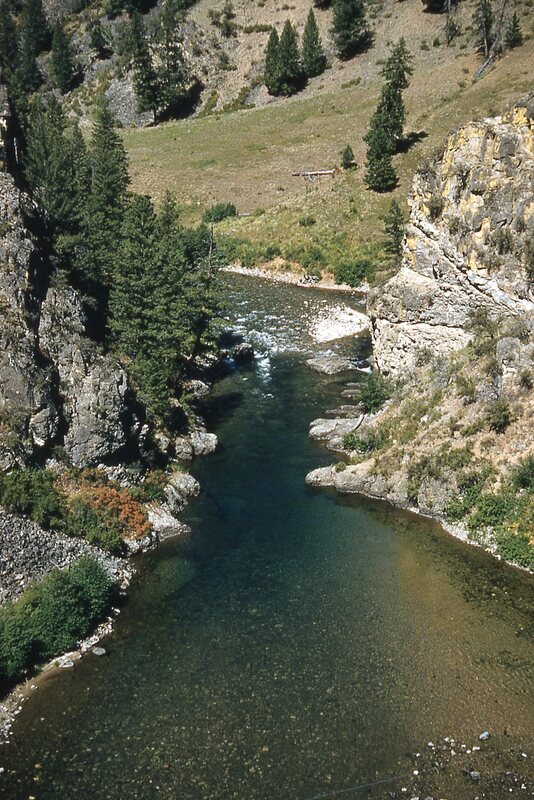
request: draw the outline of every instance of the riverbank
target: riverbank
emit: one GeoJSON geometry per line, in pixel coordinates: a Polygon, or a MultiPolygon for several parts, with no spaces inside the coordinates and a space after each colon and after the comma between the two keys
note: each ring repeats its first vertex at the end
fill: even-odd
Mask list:
{"type": "Polygon", "coordinates": [[[287,270],[280,271],[275,269],[253,267],[249,268],[233,264],[222,268],[225,272],[232,273],[305,288],[319,289],[325,291],[331,291],[359,295],[363,298],[368,294],[370,287],[365,283],[357,288],[344,284],[336,284],[333,279],[316,279],[315,276],[308,276],[305,271],[299,272],[287,270]]]}

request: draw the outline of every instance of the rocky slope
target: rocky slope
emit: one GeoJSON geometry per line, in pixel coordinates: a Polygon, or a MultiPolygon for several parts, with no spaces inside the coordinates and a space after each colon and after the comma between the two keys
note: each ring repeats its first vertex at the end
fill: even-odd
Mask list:
{"type": "Polygon", "coordinates": [[[0,176],[0,306],[2,310],[2,324],[0,328],[0,469],[5,470],[49,455],[55,446],[64,446],[73,465],[79,467],[91,465],[114,458],[130,444],[134,446],[140,427],[132,408],[127,375],[123,367],[87,335],[85,317],[79,295],[67,285],[49,285],[46,266],[25,226],[21,195],[10,175],[4,172],[0,176]]]}
{"type": "Polygon", "coordinates": [[[380,371],[396,376],[411,370],[425,354],[445,355],[467,344],[469,337],[466,324],[472,311],[485,306],[492,314],[518,318],[534,310],[532,247],[534,220],[533,176],[534,172],[534,95],[530,95],[501,117],[469,124],[450,135],[442,157],[416,175],[410,200],[411,213],[406,232],[403,263],[398,273],[370,298],[369,308],[372,321],[375,358],[380,371]]]}
{"type": "Polygon", "coordinates": [[[369,304],[376,366],[398,388],[380,412],[363,416],[357,405],[347,411],[349,419],[319,420],[312,423],[311,435],[350,457],[348,462],[316,470],[306,477],[311,486],[333,486],[341,492],[357,492],[441,518],[459,536],[475,538],[523,566],[534,566],[534,504],[532,494],[534,443],[534,305],[532,293],[532,244],[534,233],[534,95],[523,99],[501,117],[465,126],[449,137],[443,156],[415,177],[402,265],[397,275],[372,294],[369,304]],[[524,465],[520,481],[516,470],[524,465]]]}

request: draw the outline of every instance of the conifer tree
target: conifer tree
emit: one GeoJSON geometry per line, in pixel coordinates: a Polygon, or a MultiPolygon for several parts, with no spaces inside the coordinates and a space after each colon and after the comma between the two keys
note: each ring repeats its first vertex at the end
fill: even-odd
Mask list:
{"type": "Polygon", "coordinates": [[[396,185],[396,174],[392,165],[392,157],[403,134],[405,119],[405,109],[402,92],[409,84],[409,77],[412,73],[411,58],[403,38],[393,48],[381,72],[385,80],[377,108],[371,120],[369,131],[364,138],[367,144],[367,155],[365,181],[370,188],[379,191],[388,191],[396,185]]]}
{"type": "Polygon", "coordinates": [[[152,289],[147,280],[148,264],[154,257],[156,243],[155,236],[155,214],[149,198],[135,194],[125,210],[119,238],[120,242],[117,248],[115,258],[114,279],[110,297],[111,329],[117,340],[121,351],[134,360],[147,350],[147,327],[152,289]]]}
{"type": "Polygon", "coordinates": [[[17,32],[14,20],[7,2],[5,0],[0,5],[0,68],[2,69],[3,75],[9,78],[15,66],[17,55],[17,32]]]}
{"type": "Polygon", "coordinates": [[[30,30],[23,26],[20,35],[20,39],[18,60],[16,72],[16,78],[17,88],[21,94],[29,94],[35,91],[39,87],[42,82],[42,77],[37,64],[37,56],[35,48],[35,42],[30,30]]]}
{"type": "Polygon", "coordinates": [[[77,219],[80,227],[84,221],[87,208],[87,204],[91,189],[91,172],[88,149],[78,123],[73,125],[70,137],[70,155],[73,166],[73,185],[77,219]]]}
{"type": "Polygon", "coordinates": [[[36,56],[49,47],[51,39],[51,31],[45,14],[43,8],[42,0],[27,0],[23,6],[22,19],[22,24],[33,47],[33,51],[36,56]]]}
{"type": "Polygon", "coordinates": [[[333,19],[332,34],[338,57],[344,60],[348,59],[362,51],[371,43],[372,35],[365,18],[365,8],[363,0],[334,0],[333,9],[333,19]]]}
{"type": "Polygon", "coordinates": [[[354,153],[350,144],[347,144],[341,153],[341,165],[344,170],[352,169],[355,165],[354,153]]]}
{"type": "Polygon", "coordinates": [[[51,67],[54,84],[64,95],[71,88],[75,74],[75,64],[70,41],[61,23],[57,22],[54,28],[52,43],[51,63],[51,67]]]}
{"type": "Polygon", "coordinates": [[[59,235],[73,233],[76,222],[76,204],[74,192],[74,171],[69,142],[65,134],[66,125],[62,107],[52,94],[46,105],[40,96],[35,97],[30,107],[29,121],[26,150],[24,160],[25,174],[53,247],[59,235]]]}
{"type": "Polygon", "coordinates": [[[107,298],[103,287],[109,286],[111,281],[115,250],[117,246],[123,217],[129,180],[126,153],[121,138],[117,132],[115,120],[104,97],[99,102],[89,155],[91,175],[91,191],[87,204],[87,210],[84,227],[83,248],[79,258],[78,267],[88,292],[96,298],[100,310],[105,316],[107,298]]]}
{"type": "Polygon", "coordinates": [[[314,6],[317,8],[322,10],[327,9],[331,6],[332,0],[314,0],[314,6]]]}
{"type": "Polygon", "coordinates": [[[138,112],[153,111],[155,115],[158,107],[158,92],[157,79],[142,18],[138,11],[133,13],[131,28],[131,37],[133,56],[133,77],[137,100],[138,112]]]}
{"type": "Polygon", "coordinates": [[[304,76],[303,69],[298,48],[297,34],[294,27],[288,19],[285,24],[280,38],[279,53],[280,89],[279,94],[287,96],[292,95],[302,87],[304,76]]]}
{"type": "Polygon", "coordinates": [[[388,211],[383,219],[384,223],[384,231],[386,236],[385,249],[395,257],[395,261],[399,263],[402,253],[402,246],[404,235],[404,226],[405,224],[404,215],[400,205],[396,199],[392,199],[388,211]]]}
{"type": "Polygon", "coordinates": [[[274,96],[280,95],[280,43],[278,34],[275,28],[273,28],[270,35],[265,53],[265,59],[264,82],[269,93],[274,96]]]}
{"type": "Polygon", "coordinates": [[[91,46],[96,53],[99,59],[105,59],[111,56],[110,41],[109,36],[99,18],[91,25],[90,36],[90,40],[91,46]]]}
{"type": "Polygon", "coordinates": [[[159,79],[159,89],[160,115],[173,116],[181,114],[186,104],[190,102],[196,81],[186,63],[179,32],[180,4],[175,0],[166,0],[160,16],[159,33],[159,58],[161,62],[161,68],[158,75],[159,79]]]}
{"type": "Polygon", "coordinates": [[[494,41],[493,26],[494,22],[494,18],[491,0],[478,0],[474,11],[473,20],[475,27],[475,33],[478,50],[487,58],[489,54],[494,41]]]}
{"type": "Polygon", "coordinates": [[[523,41],[523,37],[519,21],[519,18],[515,10],[508,22],[505,35],[505,42],[507,47],[511,49],[522,45],[523,41]]]}
{"type": "Polygon", "coordinates": [[[323,73],[326,67],[326,57],[322,45],[313,9],[310,9],[304,30],[302,42],[302,59],[304,71],[308,78],[314,77],[323,73]]]}
{"type": "Polygon", "coordinates": [[[393,147],[391,137],[385,124],[386,120],[379,114],[374,114],[370,127],[365,137],[367,149],[366,171],[364,177],[364,181],[370,189],[379,192],[389,191],[397,185],[397,176],[392,163],[393,147]]]}

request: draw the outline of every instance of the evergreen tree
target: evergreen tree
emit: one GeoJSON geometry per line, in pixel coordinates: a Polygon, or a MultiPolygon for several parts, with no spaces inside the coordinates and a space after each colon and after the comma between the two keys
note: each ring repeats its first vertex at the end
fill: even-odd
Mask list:
{"type": "Polygon", "coordinates": [[[111,54],[110,41],[109,35],[99,19],[98,19],[91,25],[90,36],[90,41],[92,49],[96,52],[98,59],[104,59],[109,58],[111,54]]]}
{"type": "Polygon", "coordinates": [[[129,182],[126,153],[121,138],[117,132],[115,120],[109,109],[106,101],[103,96],[99,102],[89,155],[91,178],[91,191],[88,201],[83,233],[83,247],[79,256],[77,267],[87,291],[96,299],[100,312],[106,314],[107,299],[105,289],[111,281],[115,250],[118,243],[125,205],[127,188],[129,182]]]}
{"type": "Polygon", "coordinates": [[[43,9],[42,0],[26,0],[23,10],[22,17],[22,26],[33,53],[36,56],[49,47],[51,38],[50,28],[43,9]]]}
{"type": "Polygon", "coordinates": [[[25,175],[41,217],[45,224],[48,235],[54,248],[58,236],[72,233],[75,229],[77,216],[74,180],[74,169],[70,147],[65,131],[66,125],[62,107],[52,94],[46,105],[38,95],[32,102],[30,109],[26,151],[24,159],[25,175]]]}
{"type": "Polygon", "coordinates": [[[483,53],[486,58],[488,57],[494,40],[493,28],[494,18],[491,0],[478,0],[473,17],[477,47],[483,53]]]}
{"type": "Polygon", "coordinates": [[[523,41],[523,38],[518,16],[515,10],[508,22],[505,35],[505,42],[507,47],[511,49],[522,45],[523,41]]]}
{"type": "Polygon", "coordinates": [[[264,82],[269,93],[274,96],[278,96],[280,93],[281,80],[280,79],[280,42],[278,34],[275,28],[273,28],[270,35],[265,53],[265,59],[264,82]]]}
{"type": "Polygon", "coordinates": [[[5,1],[0,4],[0,67],[4,75],[8,79],[15,66],[17,55],[17,33],[15,23],[8,4],[5,1]]]}
{"type": "Polygon", "coordinates": [[[15,78],[19,94],[29,95],[39,87],[42,81],[42,77],[37,64],[37,57],[35,49],[35,43],[30,30],[23,26],[20,36],[19,53],[16,74],[15,78]]]}
{"type": "Polygon", "coordinates": [[[61,23],[57,22],[54,28],[52,43],[51,64],[51,68],[54,84],[64,95],[72,86],[75,74],[75,64],[70,41],[61,23]]]}
{"type": "Polygon", "coordinates": [[[403,134],[405,119],[405,109],[402,92],[409,84],[409,77],[412,73],[411,58],[403,38],[393,48],[381,72],[385,80],[377,108],[371,120],[369,131],[364,138],[367,144],[367,155],[365,181],[370,188],[379,191],[388,191],[396,185],[397,179],[392,163],[392,157],[403,134]]]}
{"type": "Polygon", "coordinates": [[[322,10],[327,9],[331,6],[332,0],[314,0],[314,6],[317,8],[322,10]]]}
{"type": "Polygon", "coordinates": [[[304,71],[308,78],[314,77],[323,73],[326,67],[326,57],[324,52],[319,34],[313,9],[310,9],[304,30],[302,44],[302,59],[304,71]]]}
{"type": "Polygon", "coordinates": [[[235,36],[236,28],[235,18],[236,16],[231,0],[226,0],[226,1],[223,7],[220,19],[220,27],[221,33],[225,38],[229,38],[235,36]]]}
{"type": "Polygon", "coordinates": [[[365,8],[363,0],[334,0],[333,9],[333,21],[332,34],[337,53],[340,59],[346,60],[362,51],[371,43],[372,35],[365,18],[365,8]]]}
{"type": "Polygon", "coordinates": [[[370,189],[379,192],[389,191],[397,185],[397,176],[392,164],[393,146],[391,135],[387,127],[387,121],[382,114],[375,112],[371,121],[370,128],[364,138],[367,146],[366,172],[364,176],[364,181],[370,189]]]}
{"type": "Polygon", "coordinates": [[[84,221],[87,208],[87,204],[91,189],[91,172],[88,149],[78,123],[73,125],[70,138],[70,155],[73,166],[73,190],[75,205],[75,212],[78,223],[81,226],[84,221]]]}
{"type": "Polygon", "coordinates": [[[138,107],[139,112],[153,111],[155,115],[158,107],[158,92],[157,79],[141,15],[137,12],[133,12],[131,28],[131,36],[133,55],[133,75],[138,107]]]}
{"type": "Polygon", "coordinates": [[[399,262],[402,255],[402,246],[404,235],[404,226],[405,224],[404,215],[400,205],[396,199],[393,199],[386,214],[383,219],[384,223],[384,231],[386,236],[385,249],[395,257],[395,261],[399,262]]]}
{"type": "Polygon", "coordinates": [[[341,153],[341,165],[344,170],[353,169],[355,166],[354,152],[348,143],[341,153]]]}
{"type": "Polygon", "coordinates": [[[279,50],[280,94],[287,96],[291,95],[298,91],[302,87],[304,76],[303,69],[298,48],[297,34],[294,27],[288,19],[284,26],[280,39],[279,50]]]}
{"type": "Polygon", "coordinates": [[[161,68],[159,72],[159,86],[160,116],[178,116],[183,113],[184,109],[191,100],[198,82],[191,73],[186,63],[179,31],[179,23],[181,11],[179,0],[166,0],[160,16],[158,37],[159,41],[159,58],[161,62],[161,68]]]}
{"type": "Polygon", "coordinates": [[[154,287],[147,282],[148,264],[154,257],[156,244],[155,233],[155,214],[149,198],[135,194],[125,210],[115,257],[114,279],[110,296],[111,328],[123,353],[134,359],[143,354],[146,358],[148,313],[154,287]]]}

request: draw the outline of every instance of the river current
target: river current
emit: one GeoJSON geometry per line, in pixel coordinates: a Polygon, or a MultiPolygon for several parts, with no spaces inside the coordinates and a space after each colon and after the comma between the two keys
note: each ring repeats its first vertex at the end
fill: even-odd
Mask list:
{"type": "Polygon", "coordinates": [[[87,656],[73,669],[44,679],[18,718],[10,743],[0,750],[0,795],[3,800],[172,800],[305,800],[318,797],[429,797],[464,800],[532,795],[534,748],[534,619],[533,582],[477,550],[448,537],[433,523],[360,498],[346,498],[305,488],[306,471],[331,461],[332,456],[308,438],[309,422],[340,403],[341,380],[312,373],[303,363],[313,352],[339,352],[359,360],[369,352],[364,337],[326,341],[316,321],[332,314],[342,319],[357,303],[345,296],[229,275],[230,316],[233,326],[254,340],[258,354],[252,366],[234,371],[217,385],[203,411],[209,428],[219,433],[220,450],[193,465],[204,491],[188,510],[189,538],[168,541],[139,561],[140,568],[103,657],[87,656]],[[482,731],[491,733],[487,742],[478,740],[482,731]]]}

